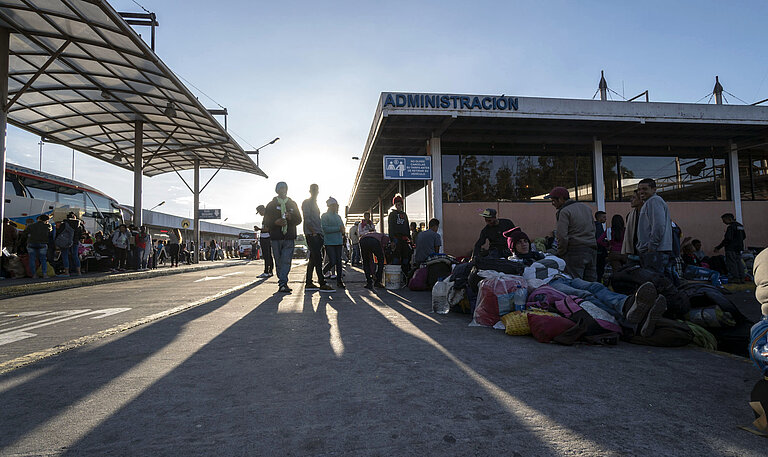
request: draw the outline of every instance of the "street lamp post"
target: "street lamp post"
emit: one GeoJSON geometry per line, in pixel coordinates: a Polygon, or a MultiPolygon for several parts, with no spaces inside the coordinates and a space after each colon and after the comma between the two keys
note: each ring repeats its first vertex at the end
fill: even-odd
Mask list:
{"type": "Polygon", "coordinates": [[[166,203],[165,201],[161,201],[161,202],[150,209],[149,211],[151,211],[160,206],[164,205],[166,203]]]}
{"type": "Polygon", "coordinates": [[[279,140],[281,139],[277,136],[276,138],[260,147],[253,151],[245,151],[247,155],[248,154],[255,154],[256,156],[256,162],[257,168],[259,165],[259,153],[261,149],[265,148],[265,147],[273,144],[279,140]]]}

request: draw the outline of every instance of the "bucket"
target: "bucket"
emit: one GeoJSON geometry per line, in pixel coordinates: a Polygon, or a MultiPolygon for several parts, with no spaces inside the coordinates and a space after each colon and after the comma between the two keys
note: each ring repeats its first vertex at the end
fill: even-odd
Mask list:
{"type": "Polygon", "coordinates": [[[384,280],[386,289],[394,290],[399,289],[403,287],[403,276],[402,269],[401,265],[384,265],[384,280]]]}

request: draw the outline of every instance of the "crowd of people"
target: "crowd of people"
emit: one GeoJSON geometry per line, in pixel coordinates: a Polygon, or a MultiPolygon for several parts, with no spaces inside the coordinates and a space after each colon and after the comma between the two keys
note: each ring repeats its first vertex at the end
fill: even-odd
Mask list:
{"type": "MultiPolygon", "coordinates": [[[[23,277],[40,278],[78,276],[87,271],[93,271],[120,273],[129,270],[144,271],[162,266],[178,267],[180,263],[192,264],[194,243],[184,240],[178,228],[167,229],[167,240],[153,238],[146,226],[138,227],[132,224],[120,224],[111,234],[98,231],[93,234],[87,231],[83,222],[75,212],[69,212],[61,222],[54,223],[48,214],[39,215],[36,220],[28,219],[22,231],[10,219],[4,219],[3,242],[3,276],[8,277],[23,277]]],[[[204,260],[212,260],[236,257],[237,253],[233,243],[222,243],[211,239],[209,243],[201,243],[200,258],[204,260]]]]}

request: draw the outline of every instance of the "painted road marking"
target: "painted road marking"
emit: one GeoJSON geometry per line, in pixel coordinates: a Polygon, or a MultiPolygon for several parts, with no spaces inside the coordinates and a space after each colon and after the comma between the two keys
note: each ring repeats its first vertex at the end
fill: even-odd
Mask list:
{"type": "MultiPolygon", "coordinates": [[[[0,346],[36,336],[35,334],[28,331],[56,324],[78,318],[88,316],[96,316],[90,319],[98,319],[128,311],[132,308],[108,308],[110,309],[94,310],[87,309],[79,310],[66,310],[51,312],[24,312],[30,316],[40,315],[44,319],[25,323],[12,327],[0,330],[0,346]]],[[[19,313],[18,317],[25,313],[19,313]]]]}
{"type": "Polygon", "coordinates": [[[241,274],[243,274],[242,270],[241,271],[236,272],[224,274],[220,276],[206,276],[202,278],[195,280],[194,282],[210,281],[211,280],[223,279],[229,276],[241,274]]]}

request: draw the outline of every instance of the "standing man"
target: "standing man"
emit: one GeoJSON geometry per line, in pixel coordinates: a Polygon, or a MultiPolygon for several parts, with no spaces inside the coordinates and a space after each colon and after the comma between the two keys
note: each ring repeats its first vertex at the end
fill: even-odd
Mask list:
{"type": "MultiPolygon", "coordinates": [[[[597,247],[596,263],[597,277],[597,282],[602,282],[608,253],[607,248],[598,242],[597,247]]],[[[605,211],[598,211],[594,213],[595,223],[594,221],[595,229],[595,234],[596,240],[601,238],[605,232],[605,225],[607,218],[605,211]]]]}
{"type": "Polygon", "coordinates": [[[407,215],[403,210],[404,206],[402,196],[398,194],[393,198],[393,205],[396,207],[390,213],[388,217],[388,233],[390,240],[393,245],[393,255],[392,264],[400,264],[404,273],[407,274],[410,269],[410,262],[411,252],[410,245],[411,241],[410,234],[410,226],[407,215]]]}
{"type": "Polygon", "coordinates": [[[331,197],[326,202],[328,209],[321,217],[321,223],[325,248],[328,254],[331,267],[336,267],[337,288],[344,289],[342,262],[342,248],[344,241],[344,234],[345,228],[342,219],[338,214],[339,206],[337,200],[331,197]]]}
{"type": "Polygon", "coordinates": [[[265,225],[266,218],[265,213],[266,210],[264,205],[259,205],[256,210],[259,215],[262,216],[262,222],[261,227],[254,226],[254,230],[260,230],[260,235],[259,242],[263,258],[264,258],[264,272],[258,277],[263,278],[272,277],[274,264],[271,247],[270,228],[265,225]]]}
{"type": "Polygon", "coordinates": [[[429,229],[421,232],[417,235],[414,257],[414,265],[416,268],[431,255],[439,253],[442,242],[440,234],[438,233],[439,225],[439,220],[434,218],[429,221],[429,229]]]}
{"type": "Polygon", "coordinates": [[[724,238],[720,244],[714,248],[717,253],[721,248],[725,247],[725,256],[729,282],[737,284],[744,284],[745,266],[741,257],[741,254],[744,248],[744,241],[746,237],[745,231],[743,225],[735,220],[735,216],[731,213],[727,213],[720,216],[723,222],[727,227],[724,238]]]}
{"type": "Polygon", "coordinates": [[[302,202],[303,225],[303,229],[309,251],[309,260],[307,264],[305,290],[306,291],[318,290],[330,292],[335,290],[326,283],[322,270],[322,251],[324,243],[323,230],[319,208],[317,204],[317,197],[319,193],[319,188],[317,184],[311,184],[309,191],[311,196],[302,202]],[[317,273],[318,281],[320,285],[318,286],[312,281],[313,270],[317,273]]]}
{"type": "Polygon", "coordinates": [[[597,282],[596,257],[596,251],[597,245],[591,208],[586,204],[570,199],[569,191],[563,187],[555,187],[545,198],[552,200],[552,205],[557,209],[556,216],[557,220],[555,234],[557,241],[557,256],[563,259],[566,264],[566,272],[573,277],[582,279],[589,282],[597,282]]]}
{"type": "Polygon", "coordinates": [[[352,247],[352,257],[351,262],[353,266],[359,266],[361,262],[360,251],[360,246],[359,231],[358,233],[360,222],[356,221],[349,231],[349,239],[351,243],[352,247]]]}
{"type": "Polygon", "coordinates": [[[486,226],[481,230],[480,236],[475,244],[472,257],[476,259],[480,256],[481,250],[486,241],[488,241],[488,256],[496,258],[508,257],[512,254],[508,247],[507,241],[503,234],[504,233],[516,227],[511,220],[503,218],[497,218],[497,211],[491,208],[487,208],[479,215],[485,219],[486,226]]]}
{"type": "Polygon", "coordinates": [[[656,194],[657,189],[655,180],[646,177],[638,183],[638,195],[643,201],[643,205],[639,212],[637,234],[637,248],[639,253],[641,266],[666,275],[670,279],[674,280],[671,261],[672,259],[673,235],[671,218],[667,204],[661,197],[656,194]]]}
{"type": "Polygon", "coordinates": [[[266,207],[264,220],[265,228],[269,229],[272,250],[278,277],[279,293],[291,293],[292,289],[288,285],[288,276],[290,272],[296,237],[296,227],[303,221],[298,207],[294,201],[287,197],[288,185],[284,182],[278,182],[275,189],[277,195],[266,207]]]}

